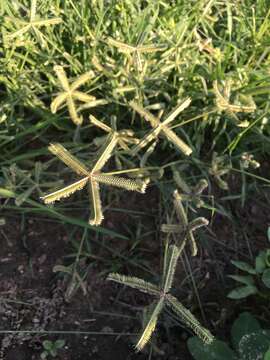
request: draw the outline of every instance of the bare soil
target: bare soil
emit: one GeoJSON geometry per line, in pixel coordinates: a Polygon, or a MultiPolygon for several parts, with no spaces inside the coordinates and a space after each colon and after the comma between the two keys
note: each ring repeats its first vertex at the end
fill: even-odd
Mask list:
{"type": "MultiPolygon", "coordinates": [[[[59,351],[57,359],[62,360],[99,359],[104,360],[161,359],[176,360],[191,359],[186,346],[186,340],[190,333],[170,316],[163,316],[152,342],[152,351],[149,356],[149,346],[144,353],[137,354],[132,346],[141,327],[142,308],[151,301],[148,297],[131,289],[127,289],[106,281],[106,266],[105,259],[114,264],[116,271],[141,276],[145,275],[143,270],[137,268],[127,261],[120,260],[101,246],[93,244],[93,253],[97,253],[97,258],[83,258],[79,264],[80,268],[88,271],[84,281],[85,295],[81,288],[67,301],[66,292],[70,282],[70,276],[53,272],[53,266],[70,263],[68,256],[74,250],[68,240],[70,225],[66,226],[44,218],[37,219],[34,215],[22,216],[18,214],[4,213],[6,224],[0,227],[0,329],[1,333],[0,352],[0,359],[15,360],[40,359],[43,340],[65,339],[66,343],[63,349],[59,351]],[[61,333],[67,331],[72,333],[61,333]]],[[[200,253],[198,257],[189,261],[199,295],[199,300],[183,266],[178,268],[175,284],[175,293],[213,333],[222,338],[228,337],[230,326],[240,309],[235,303],[226,298],[226,294],[233,284],[224,274],[233,273],[234,269],[230,264],[230,260],[239,258],[248,261],[261,250],[268,246],[266,231],[270,221],[268,195],[265,189],[261,195],[247,200],[243,209],[239,201],[226,201],[226,208],[230,207],[234,222],[221,215],[215,215],[212,219],[210,230],[203,232],[200,238],[200,253]]],[[[150,264],[154,274],[159,274],[162,245],[152,234],[143,240],[138,253],[134,252],[134,244],[117,239],[105,239],[120,254],[144,257],[146,266],[150,264]]],[[[134,215],[112,211],[106,219],[105,227],[112,228],[117,224],[117,231],[123,233],[135,226],[134,215]]],[[[149,197],[147,204],[149,216],[143,216],[142,225],[146,232],[157,228],[158,209],[157,202],[157,195],[149,197]]],[[[142,211],[146,207],[135,197],[131,197],[127,206],[129,210],[142,211]]],[[[241,302],[241,310],[251,307],[252,300],[241,302]]]]}

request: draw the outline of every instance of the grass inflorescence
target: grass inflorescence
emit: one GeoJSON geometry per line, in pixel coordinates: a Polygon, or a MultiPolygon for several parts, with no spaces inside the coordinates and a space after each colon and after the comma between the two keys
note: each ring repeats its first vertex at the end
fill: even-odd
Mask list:
{"type": "Polygon", "coordinates": [[[111,273],[108,279],[149,293],[156,298],[148,310],[146,324],[137,345],[139,351],[150,339],[162,308],[167,307],[207,343],[213,340],[212,336],[170,292],[176,268],[188,243],[193,257],[199,253],[201,244],[195,239],[195,230],[210,223],[203,215],[211,217],[217,212],[230,218],[225,204],[215,195],[220,193],[227,199],[240,199],[243,207],[248,195],[249,183],[270,182],[259,172],[261,163],[269,153],[269,53],[268,48],[270,25],[267,1],[191,1],[179,0],[115,1],[95,0],[15,1],[5,0],[0,3],[1,35],[0,52],[0,195],[2,209],[21,213],[36,212],[79,228],[112,237],[125,238],[118,230],[117,222],[111,230],[102,221],[110,212],[110,201],[113,192],[127,212],[129,192],[122,194],[116,188],[143,193],[145,212],[148,206],[146,188],[156,187],[160,194],[161,206],[158,235],[164,246],[164,266],[159,286],[137,278],[111,273]],[[237,176],[241,193],[234,195],[230,193],[231,181],[237,176]],[[66,205],[81,210],[69,216],[66,205]],[[85,219],[84,209],[90,206],[91,210],[90,220],[85,219]],[[88,186],[88,198],[76,193],[88,186]],[[101,204],[101,198],[109,206],[104,209],[101,204]],[[62,200],[53,206],[49,205],[57,200],[62,200]],[[54,154],[60,161],[53,158],[50,153],[54,154]],[[66,178],[71,185],[65,186],[66,178]]]}

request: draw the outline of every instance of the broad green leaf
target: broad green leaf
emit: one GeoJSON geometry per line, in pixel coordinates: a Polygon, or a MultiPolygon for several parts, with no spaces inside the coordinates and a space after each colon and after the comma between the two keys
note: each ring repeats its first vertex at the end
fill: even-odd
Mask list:
{"type": "Polygon", "coordinates": [[[267,266],[270,267],[270,249],[267,249],[265,253],[265,261],[267,266]]]}
{"type": "Polygon", "coordinates": [[[189,351],[195,360],[237,360],[236,354],[234,352],[225,342],[219,340],[215,340],[210,344],[204,344],[202,340],[197,337],[189,338],[187,343],[189,351]]]}
{"type": "Polygon", "coordinates": [[[233,299],[242,299],[247,297],[253,294],[256,294],[257,292],[257,288],[254,286],[249,285],[247,286],[239,287],[231,291],[227,296],[228,298],[233,299]]]}
{"type": "Polygon", "coordinates": [[[58,349],[64,348],[63,347],[65,344],[65,340],[63,339],[59,339],[55,341],[55,347],[58,349]]]}
{"type": "Polygon", "coordinates": [[[48,353],[44,351],[45,352],[42,352],[40,356],[42,360],[45,360],[47,358],[48,354],[48,353]]]}
{"type": "Polygon", "coordinates": [[[270,345],[270,331],[266,330],[257,330],[259,331],[246,335],[244,335],[241,340],[239,344],[239,360],[256,360],[263,359],[264,355],[268,350],[270,345]]]}
{"type": "Polygon", "coordinates": [[[232,278],[234,280],[247,285],[252,285],[254,284],[254,280],[252,276],[248,275],[244,276],[236,275],[229,275],[228,277],[232,278]]]}
{"type": "Polygon", "coordinates": [[[57,355],[57,350],[54,348],[53,347],[50,351],[50,355],[54,357],[58,356],[57,355]]]}
{"type": "Polygon", "coordinates": [[[260,274],[260,273],[264,273],[262,272],[264,271],[266,267],[265,256],[266,255],[265,252],[261,252],[256,258],[255,263],[256,272],[260,274]]]}
{"type": "Polygon", "coordinates": [[[268,241],[270,242],[270,227],[268,227],[267,232],[268,241]]]}
{"type": "Polygon", "coordinates": [[[266,269],[263,273],[262,278],[262,280],[265,286],[269,288],[270,288],[270,269],[266,269]]]}
{"type": "Polygon", "coordinates": [[[250,274],[254,274],[252,275],[256,274],[256,270],[249,264],[245,262],[241,261],[236,261],[232,260],[231,263],[239,269],[249,273],[250,274]]]}
{"type": "Polygon", "coordinates": [[[46,340],[42,342],[44,349],[49,350],[53,349],[52,348],[52,342],[48,340],[46,340]]]}
{"type": "Polygon", "coordinates": [[[235,350],[238,350],[238,348],[240,341],[244,335],[252,333],[257,331],[261,329],[260,325],[256,318],[253,316],[248,312],[244,312],[239,315],[239,316],[234,322],[231,331],[231,339],[233,346],[235,350]]]}
{"type": "Polygon", "coordinates": [[[264,356],[264,360],[270,360],[270,347],[265,354],[264,356]]]}

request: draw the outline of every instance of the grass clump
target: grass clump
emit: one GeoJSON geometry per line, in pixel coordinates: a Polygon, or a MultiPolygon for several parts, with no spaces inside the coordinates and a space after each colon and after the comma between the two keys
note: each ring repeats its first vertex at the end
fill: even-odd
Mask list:
{"type": "Polygon", "coordinates": [[[243,207],[251,188],[253,192],[259,182],[270,183],[260,171],[260,164],[269,156],[269,54],[267,48],[270,24],[266,1],[194,1],[178,0],[167,2],[162,0],[132,1],[76,1],[71,0],[19,1],[3,0],[0,5],[1,26],[0,61],[0,195],[3,200],[2,209],[22,213],[34,212],[49,215],[52,219],[73,224],[82,230],[124,238],[117,231],[117,223],[112,230],[101,226],[105,210],[109,215],[112,195],[121,203],[121,197],[115,188],[144,193],[147,185],[158,188],[161,201],[159,223],[165,223],[157,234],[163,240],[161,233],[166,233],[164,264],[160,287],[137,278],[113,273],[107,279],[153,294],[157,299],[149,309],[146,324],[136,347],[140,351],[149,340],[156,326],[159,314],[165,305],[173,311],[181,321],[209,343],[213,337],[170,292],[178,261],[186,252],[185,244],[190,246],[192,256],[198,255],[203,242],[198,245],[193,232],[209,223],[204,216],[197,216],[198,210],[212,215],[221,214],[231,218],[223,200],[240,199],[243,207]],[[88,201],[78,195],[70,205],[71,209],[79,209],[79,216],[69,216],[63,202],[50,206],[40,204],[38,198],[50,205],[88,186],[91,211],[90,221],[84,221],[84,209],[89,207],[88,201]],[[48,154],[48,150],[81,178],[66,186],[62,185],[67,176],[65,168],[55,164],[48,154]],[[231,193],[231,185],[236,176],[240,189],[236,195],[231,193]],[[99,184],[110,185],[113,190],[100,192],[99,184]],[[103,211],[101,197],[110,205],[103,211]],[[55,89],[60,86],[60,91],[55,95],[55,89]],[[172,220],[176,213],[177,223],[172,220]],[[99,137],[100,130],[106,133],[99,137]]]}

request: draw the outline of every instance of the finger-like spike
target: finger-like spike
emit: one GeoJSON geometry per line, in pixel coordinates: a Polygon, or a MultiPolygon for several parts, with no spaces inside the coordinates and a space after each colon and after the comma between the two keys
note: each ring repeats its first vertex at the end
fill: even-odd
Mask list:
{"type": "Polygon", "coordinates": [[[204,226],[206,226],[210,223],[209,222],[206,218],[202,217],[199,217],[193,220],[189,223],[189,229],[192,231],[194,231],[204,226]]]}
{"type": "Polygon", "coordinates": [[[198,252],[198,248],[192,231],[188,230],[186,236],[189,242],[190,248],[191,250],[191,254],[192,256],[196,256],[198,252]]]}
{"type": "Polygon", "coordinates": [[[88,190],[89,188],[89,195],[91,210],[91,217],[89,221],[89,224],[93,226],[97,226],[101,224],[101,223],[104,218],[102,210],[102,206],[101,203],[99,186],[97,182],[92,180],[93,181],[89,181],[88,190]]]}
{"type": "Polygon", "coordinates": [[[9,41],[17,37],[19,37],[25,33],[30,29],[31,25],[27,24],[27,25],[20,29],[10,34],[5,35],[5,39],[8,41],[9,41]]]}
{"type": "Polygon", "coordinates": [[[55,65],[54,68],[54,70],[58,78],[61,85],[65,91],[69,91],[70,89],[69,84],[65,71],[63,67],[59,65],[55,65]]]}
{"type": "Polygon", "coordinates": [[[94,78],[95,75],[93,71],[89,71],[84,74],[80,76],[70,85],[71,91],[73,91],[75,90],[85,83],[93,78],[94,78]]]}
{"type": "Polygon", "coordinates": [[[160,129],[162,128],[158,127],[152,130],[147,134],[143,137],[137,145],[131,149],[130,153],[134,156],[135,155],[142,149],[146,146],[152,141],[157,138],[159,133],[162,130],[160,129]]]}
{"type": "Polygon", "coordinates": [[[62,22],[62,19],[60,18],[53,18],[49,19],[41,20],[36,20],[32,22],[32,26],[36,27],[47,26],[54,25],[58,24],[62,22]]]}
{"type": "Polygon", "coordinates": [[[70,168],[78,174],[81,175],[85,175],[85,176],[89,175],[89,170],[74,156],[68,151],[65,147],[58,143],[51,143],[48,148],[50,152],[51,152],[67,165],[70,168]]]}
{"type": "Polygon", "coordinates": [[[208,344],[212,342],[214,338],[210,332],[202,326],[199,322],[190,311],[183,306],[176,298],[169,294],[166,297],[166,304],[182,319],[183,323],[192,329],[197,336],[201,338],[204,342],[208,344]]]}
{"type": "Polygon", "coordinates": [[[133,61],[138,71],[141,72],[143,71],[143,63],[142,58],[140,53],[136,50],[133,55],[133,59],[134,59],[133,61]]]}
{"type": "Polygon", "coordinates": [[[36,13],[36,6],[37,0],[31,0],[30,15],[30,22],[31,22],[35,19],[36,13]]]}
{"type": "Polygon", "coordinates": [[[72,96],[76,99],[82,102],[89,103],[87,102],[92,102],[96,100],[95,96],[90,95],[77,90],[76,90],[72,92],[72,96]]]}
{"type": "Polygon", "coordinates": [[[92,170],[92,174],[93,173],[97,172],[102,169],[111,156],[113,151],[115,148],[117,144],[118,139],[117,134],[113,132],[113,133],[108,135],[107,139],[100,152],[100,154],[97,161],[92,170]]]}
{"type": "Polygon", "coordinates": [[[183,225],[167,224],[162,224],[161,229],[161,231],[165,233],[169,233],[173,232],[174,233],[178,233],[180,234],[184,229],[183,225]]]}
{"type": "Polygon", "coordinates": [[[97,56],[95,54],[92,58],[92,63],[93,65],[98,71],[103,72],[105,70],[103,66],[101,65],[97,56]]]}
{"type": "Polygon", "coordinates": [[[167,125],[173,121],[183,110],[189,106],[191,102],[191,98],[188,98],[183,101],[183,102],[178,105],[167,115],[165,120],[164,120],[162,124],[165,125],[167,125]]]}
{"type": "Polygon", "coordinates": [[[158,287],[154,285],[139,278],[135,277],[128,276],[117,274],[119,273],[112,273],[108,275],[107,280],[111,281],[127,286],[134,288],[146,293],[154,295],[159,295],[160,291],[158,287]]]}
{"type": "Polygon", "coordinates": [[[178,171],[174,169],[173,172],[173,178],[179,188],[187,194],[190,194],[191,192],[191,190],[187,183],[184,180],[180,175],[179,171],[178,171]]]}
{"type": "Polygon", "coordinates": [[[90,122],[96,126],[100,128],[106,132],[110,133],[112,130],[111,128],[102,122],[100,121],[92,115],[90,115],[89,118],[90,122]]]}
{"type": "Polygon", "coordinates": [[[96,173],[91,176],[98,182],[113,186],[122,188],[131,191],[137,191],[143,193],[145,192],[147,185],[149,181],[147,180],[135,180],[109,175],[102,173],[96,173]]]}
{"type": "Polygon", "coordinates": [[[145,109],[137,103],[135,101],[131,101],[129,104],[134,111],[135,111],[142,117],[147,121],[150,122],[150,123],[152,127],[158,127],[156,126],[160,125],[160,121],[147,110],[145,109]]]}
{"type": "Polygon", "coordinates": [[[136,47],[128,45],[123,42],[116,40],[111,37],[108,37],[107,42],[108,44],[118,48],[121,52],[127,53],[131,53],[135,51],[136,51],[136,47]]]}
{"type": "Polygon", "coordinates": [[[206,179],[200,179],[198,183],[195,186],[193,191],[195,195],[199,195],[202,194],[203,191],[208,187],[208,183],[206,179]]]}
{"type": "Polygon", "coordinates": [[[75,104],[73,98],[71,96],[67,96],[67,105],[69,112],[71,118],[73,122],[77,125],[81,125],[83,121],[83,118],[78,116],[75,104]]]}
{"type": "Polygon", "coordinates": [[[55,192],[49,194],[40,198],[46,203],[44,204],[49,204],[54,203],[54,202],[63,198],[69,197],[71,195],[75,192],[79,190],[83,189],[86,184],[88,180],[88,177],[86,177],[70,185],[55,192]]]}
{"type": "Polygon", "coordinates": [[[108,104],[108,101],[104,99],[98,99],[91,101],[84,104],[78,107],[77,111],[79,112],[83,110],[93,108],[99,106],[108,104]]]}
{"type": "Polygon", "coordinates": [[[162,287],[163,291],[165,294],[169,292],[171,288],[173,281],[177,263],[180,254],[180,250],[177,246],[171,245],[168,249],[164,256],[164,265],[162,277],[162,287]]]}
{"type": "Polygon", "coordinates": [[[162,131],[165,135],[175,146],[177,148],[186,155],[188,156],[191,155],[192,151],[192,149],[182,140],[170,129],[164,126],[162,127],[162,131]]]}
{"type": "Polygon", "coordinates": [[[177,190],[175,190],[174,195],[174,205],[180,224],[183,224],[184,227],[186,232],[185,238],[187,238],[190,246],[191,247],[191,251],[192,257],[196,255],[198,250],[197,247],[195,239],[193,233],[189,227],[188,218],[182,203],[182,198],[180,194],[179,194],[177,190]]]}
{"type": "Polygon", "coordinates": [[[180,223],[182,223],[185,227],[188,225],[188,221],[186,213],[182,203],[182,199],[181,196],[177,190],[175,190],[174,193],[174,205],[176,212],[178,218],[180,223]]]}
{"type": "Polygon", "coordinates": [[[162,51],[166,49],[168,47],[165,44],[163,45],[140,45],[136,47],[137,51],[143,53],[151,53],[159,51],[162,51]]]}
{"type": "Polygon", "coordinates": [[[146,325],[136,345],[136,350],[141,351],[149,341],[156,327],[158,317],[164,305],[164,300],[162,297],[158,302],[154,302],[150,307],[149,312],[148,310],[146,325]]]}
{"type": "Polygon", "coordinates": [[[66,93],[64,92],[62,93],[60,93],[52,102],[50,107],[53,114],[57,112],[60,107],[65,101],[67,97],[66,93]]]}

